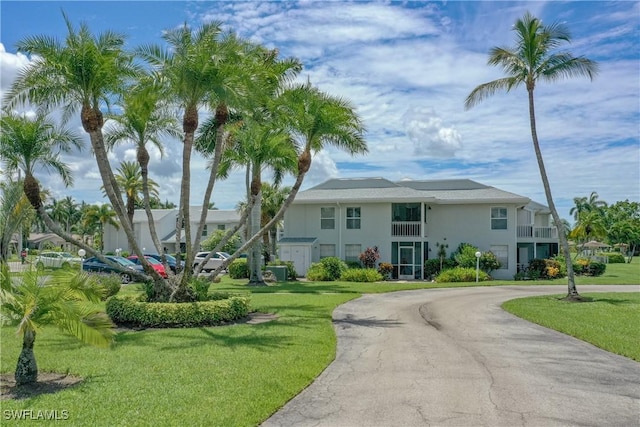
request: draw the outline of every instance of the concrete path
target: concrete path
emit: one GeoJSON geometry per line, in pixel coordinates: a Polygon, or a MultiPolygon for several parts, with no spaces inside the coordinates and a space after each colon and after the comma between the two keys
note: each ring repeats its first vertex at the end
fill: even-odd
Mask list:
{"type": "MultiPolygon", "coordinates": [[[[503,301],[536,294],[563,293],[566,289],[557,286],[513,287],[417,290],[364,296],[338,307],[333,315],[338,341],[336,359],[311,385],[265,422],[263,426],[520,426],[640,426],[640,363],[607,352],[572,337],[529,323],[503,311],[500,306],[503,301]]],[[[583,293],[599,291],[640,291],[640,286],[582,286],[578,290],[583,293]]]]}

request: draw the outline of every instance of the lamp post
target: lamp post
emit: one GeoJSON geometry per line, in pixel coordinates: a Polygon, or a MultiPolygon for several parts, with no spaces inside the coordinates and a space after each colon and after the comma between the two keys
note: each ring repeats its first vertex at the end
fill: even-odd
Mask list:
{"type": "Polygon", "coordinates": [[[480,282],[479,281],[479,261],[481,256],[481,252],[479,251],[478,250],[475,254],[476,260],[476,283],[480,282]]]}
{"type": "Polygon", "coordinates": [[[81,265],[80,263],[81,269],[80,267],[81,272],[83,270],[83,266],[84,258],[86,254],[86,251],[82,248],[78,250],[78,255],[80,256],[81,260],[81,265]]]}

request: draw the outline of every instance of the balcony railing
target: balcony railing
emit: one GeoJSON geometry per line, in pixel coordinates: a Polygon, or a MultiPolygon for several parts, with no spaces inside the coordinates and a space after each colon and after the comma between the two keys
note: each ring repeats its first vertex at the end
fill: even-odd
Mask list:
{"type": "Polygon", "coordinates": [[[555,227],[535,227],[531,225],[517,225],[517,237],[522,238],[535,238],[550,239],[554,239],[558,237],[557,228],[555,227]]]}
{"type": "Polygon", "coordinates": [[[421,222],[392,222],[391,227],[392,225],[391,236],[408,237],[417,237],[421,236],[421,222]]]}

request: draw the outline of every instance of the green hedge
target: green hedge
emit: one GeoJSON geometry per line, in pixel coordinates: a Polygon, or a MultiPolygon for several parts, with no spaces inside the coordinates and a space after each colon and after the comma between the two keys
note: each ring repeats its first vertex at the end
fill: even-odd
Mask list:
{"type": "Polygon", "coordinates": [[[230,278],[235,279],[242,279],[249,278],[249,272],[248,263],[246,258],[238,258],[229,264],[228,269],[228,273],[230,278]]]}
{"type": "Polygon", "coordinates": [[[131,298],[114,296],[107,301],[106,308],[107,313],[115,324],[128,327],[161,328],[168,328],[210,326],[218,325],[246,317],[250,309],[250,300],[246,297],[235,296],[224,300],[187,303],[155,303],[141,302],[131,298]]]}
{"type": "MultiPolygon", "coordinates": [[[[476,269],[459,267],[456,267],[451,269],[445,270],[439,274],[436,278],[436,282],[440,283],[459,282],[474,282],[476,279],[476,269]]],[[[479,270],[478,275],[479,281],[487,281],[492,279],[485,271],[479,270]]]]}
{"type": "Polygon", "coordinates": [[[376,269],[372,268],[351,268],[344,271],[341,276],[339,280],[350,282],[373,282],[382,281],[384,278],[376,269]]]}

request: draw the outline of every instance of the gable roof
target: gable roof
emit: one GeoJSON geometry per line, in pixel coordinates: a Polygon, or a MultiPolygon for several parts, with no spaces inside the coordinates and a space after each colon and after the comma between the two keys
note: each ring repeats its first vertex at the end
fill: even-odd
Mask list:
{"type": "Polygon", "coordinates": [[[438,180],[405,180],[394,182],[381,178],[348,178],[346,179],[332,179],[302,192],[298,193],[293,203],[299,204],[310,203],[379,202],[421,202],[438,204],[510,203],[525,204],[530,202],[529,198],[466,179],[438,180]]]}

